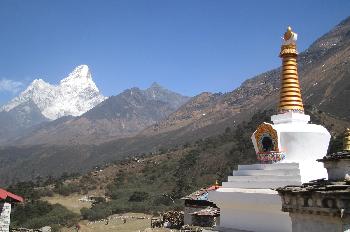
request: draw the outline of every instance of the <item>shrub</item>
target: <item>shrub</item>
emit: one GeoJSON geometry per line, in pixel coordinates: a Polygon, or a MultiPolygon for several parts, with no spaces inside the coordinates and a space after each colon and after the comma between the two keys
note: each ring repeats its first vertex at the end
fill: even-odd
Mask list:
{"type": "Polygon", "coordinates": [[[83,218],[84,219],[92,221],[97,220],[103,219],[107,217],[112,214],[112,210],[109,208],[107,204],[103,203],[91,207],[93,208],[90,209],[86,208],[82,208],[80,211],[83,218]]]}
{"type": "Polygon", "coordinates": [[[38,200],[39,201],[28,202],[23,205],[19,205],[15,207],[12,213],[12,217],[11,226],[18,226],[36,229],[48,225],[52,225],[57,224],[65,226],[71,226],[79,220],[79,215],[76,214],[70,211],[63,206],[59,204],[52,205],[47,202],[38,200]]]}
{"type": "Polygon", "coordinates": [[[145,192],[136,191],[130,196],[129,201],[132,202],[142,202],[146,200],[149,196],[149,194],[145,192]]]}
{"type": "Polygon", "coordinates": [[[77,186],[73,184],[66,184],[58,183],[60,184],[56,184],[54,191],[59,194],[63,196],[68,196],[73,193],[78,192],[80,192],[80,188],[77,186]]]}

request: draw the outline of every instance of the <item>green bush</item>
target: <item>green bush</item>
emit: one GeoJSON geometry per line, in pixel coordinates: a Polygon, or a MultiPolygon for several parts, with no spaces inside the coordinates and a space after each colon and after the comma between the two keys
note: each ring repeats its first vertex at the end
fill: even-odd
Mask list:
{"type": "Polygon", "coordinates": [[[23,197],[26,199],[31,200],[36,200],[40,198],[40,194],[39,193],[35,188],[36,186],[34,182],[30,181],[26,182],[20,182],[14,185],[10,186],[7,190],[23,197]]]}
{"type": "Polygon", "coordinates": [[[102,203],[92,207],[91,209],[86,208],[82,208],[80,211],[83,218],[83,219],[92,221],[97,220],[103,219],[108,217],[108,216],[112,214],[112,211],[108,205],[104,203],[102,203]]]}
{"type": "Polygon", "coordinates": [[[24,224],[25,227],[30,228],[40,228],[47,225],[51,225],[55,224],[69,227],[74,225],[75,224],[76,224],[79,219],[79,215],[76,214],[68,210],[64,207],[62,205],[56,204],[54,206],[53,204],[53,209],[47,214],[43,215],[40,217],[33,218],[25,223],[24,224]]]}
{"type": "Polygon", "coordinates": [[[68,184],[58,183],[55,185],[54,192],[55,192],[63,196],[68,196],[73,193],[78,192],[80,192],[80,188],[76,185],[72,184],[68,184]]]}
{"type": "Polygon", "coordinates": [[[100,203],[105,203],[106,202],[106,198],[104,197],[92,197],[93,203],[93,205],[102,204],[100,203]]]}
{"type": "Polygon", "coordinates": [[[149,196],[150,195],[146,192],[135,191],[130,197],[129,200],[131,202],[142,202],[146,200],[149,196]]]}
{"type": "Polygon", "coordinates": [[[65,226],[71,226],[79,220],[79,215],[76,214],[70,211],[60,204],[56,204],[52,205],[47,202],[38,200],[38,201],[27,202],[23,205],[19,205],[15,207],[13,211],[11,216],[12,218],[11,225],[17,227],[23,227],[36,229],[44,226],[57,224],[65,226]]]}
{"type": "Polygon", "coordinates": [[[42,197],[52,197],[54,193],[51,189],[47,188],[44,188],[37,190],[39,195],[42,197]]]}

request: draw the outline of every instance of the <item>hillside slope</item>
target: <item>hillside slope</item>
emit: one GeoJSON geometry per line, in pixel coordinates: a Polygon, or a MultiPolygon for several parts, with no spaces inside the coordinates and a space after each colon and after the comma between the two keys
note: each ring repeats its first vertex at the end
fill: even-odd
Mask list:
{"type": "MultiPolygon", "coordinates": [[[[350,16],[329,32],[317,40],[305,51],[300,53],[298,60],[299,76],[301,83],[304,104],[314,107],[336,117],[342,118],[346,120],[350,119],[350,79],[350,16]]],[[[243,82],[241,86],[231,92],[221,95],[217,95],[209,93],[204,93],[197,96],[168,117],[155,125],[145,130],[143,134],[147,135],[160,133],[178,129],[184,127],[188,130],[193,130],[220,122],[228,117],[249,118],[256,110],[275,109],[279,98],[280,78],[280,67],[254,77],[243,82]]]]}

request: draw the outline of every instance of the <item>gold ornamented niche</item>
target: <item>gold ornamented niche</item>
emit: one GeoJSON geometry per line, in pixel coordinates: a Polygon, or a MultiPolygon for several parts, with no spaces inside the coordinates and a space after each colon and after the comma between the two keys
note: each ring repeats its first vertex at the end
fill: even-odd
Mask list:
{"type": "Polygon", "coordinates": [[[278,140],[277,133],[275,129],[269,124],[267,123],[262,123],[257,129],[254,136],[258,147],[259,153],[269,153],[273,151],[277,152],[278,150],[279,152],[278,140]]]}

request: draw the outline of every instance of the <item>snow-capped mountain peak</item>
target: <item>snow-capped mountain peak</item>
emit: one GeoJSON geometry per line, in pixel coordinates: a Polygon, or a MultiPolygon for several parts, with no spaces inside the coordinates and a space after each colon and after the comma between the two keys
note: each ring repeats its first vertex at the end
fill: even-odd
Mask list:
{"type": "Polygon", "coordinates": [[[24,103],[28,103],[31,101],[35,103],[38,107],[41,110],[49,106],[52,99],[51,98],[52,93],[55,87],[55,86],[49,84],[41,79],[35,79],[26,89],[8,103],[1,108],[2,111],[9,111],[20,105],[23,105],[24,103]]]}
{"type": "Polygon", "coordinates": [[[27,92],[34,91],[41,89],[49,88],[53,87],[53,86],[41,79],[36,79],[32,81],[32,83],[28,86],[24,92],[29,93],[27,92]]]}
{"type": "Polygon", "coordinates": [[[40,79],[34,79],[30,85],[27,87],[41,87],[47,85],[48,83],[43,80],[39,78],[40,79]]]}
{"type": "Polygon", "coordinates": [[[40,79],[36,79],[18,96],[13,99],[7,104],[2,107],[2,111],[9,111],[17,106],[28,102],[32,102],[37,105],[43,115],[47,118],[53,120],[63,116],[71,115],[74,116],[78,116],[84,113],[103,101],[105,97],[101,95],[97,87],[93,81],[91,73],[87,65],[80,65],[73,70],[67,77],[60,81],[59,85],[52,85],[40,79]]]}
{"type": "Polygon", "coordinates": [[[61,84],[69,82],[73,82],[91,80],[92,82],[92,78],[91,73],[88,66],[86,65],[81,65],[77,67],[68,75],[68,76],[60,81],[60,85],[61,84]]]}

